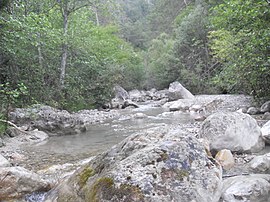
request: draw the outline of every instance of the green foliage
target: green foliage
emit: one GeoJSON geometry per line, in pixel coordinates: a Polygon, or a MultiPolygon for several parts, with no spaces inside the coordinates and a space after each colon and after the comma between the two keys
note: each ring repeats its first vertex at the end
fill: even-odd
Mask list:
{"type": "MultiPolygon", "coordinates": [[[[7,128],[7,124],[3,123],[5,122],[0,122],[0,137],[3,135],[7,128]]],[[[5,120],[5,115],[1,114],[0,115],[0,120],[5,120]]]]}
{"type": "Polygon", "coordinates": [[[17,82],[25,84],[28,88],[28,95],[18,101],[29,104],[38,102],[51,105],[57,107],[72,110],[79,110],[85,108],[91,108],[99,106],[109,100],[112,95],[111,91],[114,84],[119,83],[130,85],[132,81],[137,79],[141,74],[133,74],[131,73],[140,69],[140,58],[134,51],[130,45],[119,38],[117,26],[108,25],[104,26],[98,26],[92,21],[94,14],[87,8],[80,8],[83,2],[69,2],[69,9],[73,10],[69,17],[69,23],[67,35],[63,36],[63,20],[59,5],[49,1],[31,1],[27,2],[19,2],[16,6],[11,15],[5,12],[1,13],[0,22],[1,26],[0,31],[0,74],[1,82],[5,83],[9,82],[14,89],[17,82]],[[59,89],[60,59],[62,52],[62,45],[64,41],[68,48],[68,54],[65,83],[65,89],[59,89]],[[131,78],[126,78],[127,74],[131,78]]]}
{"type": "Polygon", "coordinates": [[[9,2],[9,0],[0,0],[0,10],[6,7],[7,7],[7,6],[9,2]]]}
{"type": "Polygon", "coordinates": [[[162,89],[168,87],[169,83],[175,80],[176,79],[178,74],[179,74],[178,69],[173,69],[171,65],[175,62],[176,58],[173,58],[173,49],[175,41],[171,39],[170,38],[167,34],[163,33],[158,37],[159,38],[153,40],[149,49],[148,50],[145,61],[146,61],[146,73],[147,79],[145,83],[145,87],[149,89],[154,87],[160,89],[162,89]]]}
{"type": "Polygon", "coordinates": [[[112,97],[112,87],[117,83],[128,86],[130,81],[136,78],[139,75],[131,75],[130,72],[132,72],[139,66],[136,64],[140,63],[140,59],[133,50],[130,45],[125,42],[117,36],[118,29],[114,26],[97,26],[88,20],[88,10],[85,9],[78,12],[73,15],[70,24],[71,33],[69,33],[69,47],[70,53],[69,67],[67,71],[67,82],[65,98],[70,103],[76,103],[80,100],[81,108],[97,107],[109,101],[112,97]],[[128,78],[125,77],[129,74],[128,78]]]}
{"type": "MultiPolygon", "coordinates": [[[[129,90],[135,88],[166,88],[173,80],[178,80],[194,93],[207,93],[219,90],[231,92],[242,92],[253,93],[257,96],[269,96],[270,74],[270,17],[269,4],[263,0],[226,0],[222,1],[202,0],[170,1],[117,0],[115,4],[110,1],[79,1],[72,0],[56,2],[51,0],[8,1],[2,0],[0,4],[0,71],[1,89],[8,87],[4,92],[10,92],[9,99],[13,100],[13,105],[20,106],[25,104],[41,103],[71,110],[77,110],[101,106],[112,97],[112,89],[114,85],[118,84],[129,90]],[[64,83],[62,87],[60,76],[64,47],[67,54],[64,83]],[[27,88],[27,95],[23,95],[17,83],[23,83],[27,88]],[[68,11],[68,24],[64,30],[64,10],[68,11]],[[212,6],[211,13],[208,9],[212,6]]],[[[5,111],[6,104],[3,104],[1,111],[5,111]]],[[[4,98],[3,103],[8,103],[4,98]]]]}
{"type": "Polygon", "coordinates": [[[213,75],[212,71],[215,61],[210,57],[208,47],[208,40],[207,36],[208,30],[208,18],[207,20],[208,8],[204,2],[197,3],[195,4],[191,4],[181,11],[179,15],[175,18],[174,33],[172,36],[164,34],[161,34],[157,39],[153,40],[148,52],[148,61],[147,65],[148,69],[148,83],[152,84],[152,86],[148,84],[147,87],[154,87],[163,88],[168,87],[169,83],[177,80],[184,84],[186,87],[194,93],[200,93],[213,92],[212,86],[209,86],[211,76],[213,75]]]}
{"type": "MultiPolygon", "coordinates": [[[[17,86],[18,87],[14,88],[9,84],[11,83],[0,83],[0,98],[1,102],[0,111],[0,120],[8,121],[9,117],[8,116],[10,108],[14,105],[17,104],[19,100],[22,96],[27,95],[28,91],[27,87],[22,83],[17,84],[17,86]]],[[[2,122],[0,122],[0,135],[4,133],[4,132],[7,128],[8,125],[6,123],[2,122]]]]}
{"type": "Polygon", "coordinates": [[[215,57],[222,63],[223,67],[214,80],[218,85],[223,86],[228,90],[240,91],[253,94],[253,95],[261,97],[269,96],[270,91],[269,87],[270,83],[269,79],[270,73],[270,51],[269,47],[270,39],[270,12],[269,5],[266,1],[260,0],[253,1],[249,0],[245,1],[241,0],[227,0],[212,9],[213,16],[212,20],[214,31],[210,32],[211,45],[211,49],[215,57]]]}

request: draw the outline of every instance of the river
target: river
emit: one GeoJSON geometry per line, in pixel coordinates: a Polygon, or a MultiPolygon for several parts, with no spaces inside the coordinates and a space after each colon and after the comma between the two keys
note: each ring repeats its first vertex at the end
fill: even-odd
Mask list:
{"type": "Polygon", "coordinates": [[[43,169],[45,169],[53,165],[56,165],[68,163],[73,163],[96,155],[110,148],[114,145],[118,143],[131,134],[138,132],[141,130],[166,124],[186,124],[194,121],[189,113],[178,112],[170,113],[165,109],[160,107],[152,107],[148,105],[142,105],[138,108],[121,110],[120,115],[117,119],[111,120],[101,124],[91,125],[87,126],[87,132],[75,135],[61,136],[55,136],[51,137],[46,141],[33,145],[22,145],[21,150],[23,150],[28,159],[23,162],[23,166],[31,170],[37,171],[43,169]]]}

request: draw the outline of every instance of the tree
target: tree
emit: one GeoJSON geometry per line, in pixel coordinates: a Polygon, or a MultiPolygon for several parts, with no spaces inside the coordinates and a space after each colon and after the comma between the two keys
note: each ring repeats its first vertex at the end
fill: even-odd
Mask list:
{"type": "Polygon", "coordinates": [[[270,75],[270,51],[269,47],[270,39],[270,13],[269,4],[264,0],[226,0],[221,4],[214,7],[212,11],[212,22],[214,30],[210,34],[211,44],[211,48],[214,55],[219,60],[223,67],[214,80],[216,84],[224,87],[229,91],[241,91],[261,97],[269,97],[270,91],[269,87],[270,83],[269,79],[270,75]]]}
{"type": "Polygon", "coordinates": [[[65,81],[66,69],[68,53],[68,30],[69,18],[71,14],[84,7],[85,7],[89,6],[93,4],[93,2],[86,0],[64,0],[60,0],[58,1],[57,1],[62,15],[63,21],[63,35],[62,54],[61,58],[60,75],[60,79],[59,81],[60,85],[60,89],[63,89],[65,86],[65,81]]]}

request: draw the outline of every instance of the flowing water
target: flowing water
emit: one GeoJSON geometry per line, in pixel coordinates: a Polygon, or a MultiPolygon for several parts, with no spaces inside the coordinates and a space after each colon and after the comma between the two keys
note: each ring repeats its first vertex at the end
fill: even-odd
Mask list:
{"type": "Polygon", "coordinates": [[[147,105],[143,105],[139,107],[141,108],[121,110],[120,115],[117,119],[108,121],[108,122],[101,124],[88,126],[87,132],[78,135],[60,136],[50,137],[47,141],[34,145],[23,146],[22,149],[29,158],[25,161],[23,166],[29,169],[36,171],[50,167],[50,166],[58,164],[71,163],[93,156],[110,148],[121,141],[129,135],[144,129],[166,124],[190,123],[193,119],[189,114],[180,112],[169,113],[164,108],[156,107],[151,107],[147,105]]]}
{"type": "MultiPolygon", "coordinates": [[[[143,105],[136,109],[126,109],[120,111],[120,116],[114,120],[110,120],[105,123],[94,125],[89,125],[86,132],[78,135],[60,136],[50,137],[47,141],[32,145],[27,145],[20,147],[28,158],[24,161],[22,166],[37,172],[48,170],[56,165],[62,165],[57,169],[63,169],[66,173],[70,171],[69,175],[76,169],[76,166],[81,165],[83,159],[88,159],[110,148],[121,141],[128,136],[142,130],[167,124],[185,124],[192,123],[193,119],[190,114],[181,112],[169,112],[165,109],[160,107],[152,107],[148,105],[143,105]],[[72,167],[70,170],[66,168],[71,165],[76,165],[72,167]]],[[[45,200],[46,193],[33,193],[26,196],[23,200],[25,202],[41,202],[45,200]]],[[[53,175],[49,174],[49,178],[56,181],[58,181],[59,173],[53,175]]]]}

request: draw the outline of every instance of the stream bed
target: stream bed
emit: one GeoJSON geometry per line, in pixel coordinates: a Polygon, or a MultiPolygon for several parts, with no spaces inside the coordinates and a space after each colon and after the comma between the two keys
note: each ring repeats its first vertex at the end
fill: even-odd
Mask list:
{"type": "Polygon", "coordinates": [[[117,119],[110,120],[107,122],[101,124],[89,125],[86,132],[81,134],[64,136],[55,136],[51,137],[46,141],[32,145],[22,145],[21,149],[28,158],[22,162],[25,168],[36,171],[48,168],[54,165],[59,165],[67,163],[74,163],[98,154],[110,148],[114,145],[118,143],[131,134],[138,132],[141,130],[159,126],[166,124],[186,124],[194,122],[192,116],[188,113],[179,112],[169,113],[166,109],[159,107],[153,107],[146,105],[141,105],[140,108],[121,110],[120,115],[117,119]]]}

